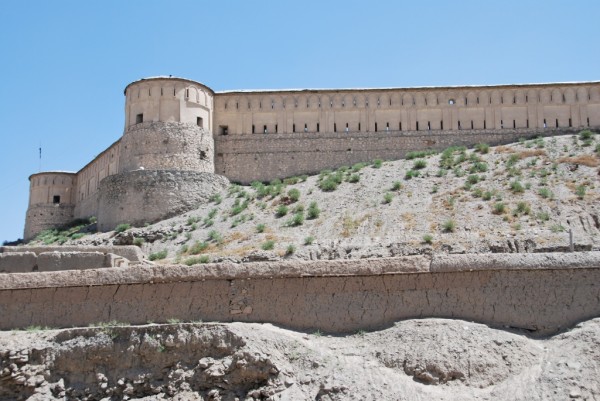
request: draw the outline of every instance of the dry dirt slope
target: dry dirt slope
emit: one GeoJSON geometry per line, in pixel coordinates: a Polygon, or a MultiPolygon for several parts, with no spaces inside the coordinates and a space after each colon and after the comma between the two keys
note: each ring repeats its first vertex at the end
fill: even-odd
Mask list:
{"type": "Polygon", "coordinates": [[[267,325],[238,323],[224,324],[180,324],[0,333],[0,400],[26,399],[31,400],[77,399],[86,400],[119,400],[123,399],[170,400],[416,400],[600,400],[600,319],[586,321],[568,332],[543,340],[533,340],[521,335],[458,320],[426,319],[404,321],[387,330],[341,337],[297,333],[267,325]]]}
{"type": "MultiPolygon", "coordinates": [[[[441,154],[427,155],[407,160],[352,166],[318,176],[304,177],[287,180],[288,185],[233,186],[217,199],[181,216],[143,227],[129,229],[117,235],[113,232],[89,235],[66,241],[75,244],[139,244],[148,255],[191,264],[221,260],[246,261],[283,258],[326,259],[379,257],[438,252],[521,252],[562,251],[569,247],[569,229],[573,232],[575,250],[600,250],[600,136],[592,133],[523,141],[502,147],[450,150],[441,154]],[[319,212],[310,214],[313,202],[319,212]]],[[[40,241],[63,241],[68,239],[55,233],[40,237],[40,241]]]]}

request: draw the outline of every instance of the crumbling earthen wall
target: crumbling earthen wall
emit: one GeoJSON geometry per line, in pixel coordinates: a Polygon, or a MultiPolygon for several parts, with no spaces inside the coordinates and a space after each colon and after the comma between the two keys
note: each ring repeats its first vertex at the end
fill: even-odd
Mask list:
{"type": "Polygon", "coordinates": [[[112,320],[141,324],[151,321],[162,322],[172,318],[182,320],[268,322],[299,330],[334,332],[349,332],[381,328],[403,319],[425,317],[459,318],[499,326],[509,326],[531,330],[533,334],[545,335],[565,328],[580,320],[600,316],[600,252],[562,254],[504,254],[435,256],[432,260],[424,256],[350,261],[291,261],[248,264],[217,264],[200,267],[158,266],[150,268],[109,269],[28,274],[7,274],[0,283],[0,330],[37,325],[54,327],[81,326],[112,320]]]}

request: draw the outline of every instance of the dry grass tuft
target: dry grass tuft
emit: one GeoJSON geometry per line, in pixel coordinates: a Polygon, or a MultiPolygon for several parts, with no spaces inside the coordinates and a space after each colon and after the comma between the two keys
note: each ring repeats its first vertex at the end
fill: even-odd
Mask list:
{"type": "Polygon", "coordinates": [[[511,147],[505,146],[497,146],[495,149],[495,153],[515,153],[515,149],[511,147]]]}
{"type": "Polygon", "coordinates": [[[578,164],[590,167],[596,167],[600,165],[600,161],[596,157],[592,155],[581,155],[576,157],[562,157],[557,160],[559,164],[560,163],[578,164]]]}
{"type": "Polygon", "coordinates": [[[540,156],[546,156],[547,154],[545,150],[541,149],[535,149],[533,150],[528,150],[519,152],[519,159],[524,159],[529,157],[540,156]]]}

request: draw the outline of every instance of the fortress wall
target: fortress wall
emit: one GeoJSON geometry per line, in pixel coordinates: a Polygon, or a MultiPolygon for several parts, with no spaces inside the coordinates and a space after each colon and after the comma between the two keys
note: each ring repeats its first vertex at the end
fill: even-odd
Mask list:
{"type": "Polygon", "coordinates": [[[600,316],[600,254],[591,252],[571,254],[479,255],[457,255],[437,256],[430,260],[423,256],[352,261],[269,262],[240,265],[228,264],[207,265],[202,267],[164,266],[18,274],[5,274],[0,285],[0,329],[6,330],[34,325],[54,327],[86,326],[92,323],[114,321],[143,324],[149,321],[164,322],[168,319],[215,321],[267,322],[298,330],[342,333],[378,329],[403,319],[433,317],[463,319],[498,326],[507,326],[532,330],[533,335],[549,335],[580,321],[600,316]]]}
{"type": "Polygon", "coordinates": [[[240,135],[219,136],[215,138],[215,172],[225,176],[236,182],[248,183],[256,180],[265,181],[297,175],[315,173],[328,168],[335,168],[345,165],[349,166],[358,162],[367,162],[376,159],[398,159],[404,157],[408,151],[430,149],[441,150],[454,145],[470,146],[482,142],[495,145],[513,142],[522,137],[530,137],[574,133],[579,130],[566,128],[557,130],[546,129],[530,130],[523,129],[444,131],[416,132],[401,132],[397,131],[361,133],[356,132],[342,133],[306,133],[284,134],[240,135]]]}
{"type": "Polygon", "coordinates": [[[117,173],[119,169],[119,163],[121,144],[121,140],[118,140],[97,156],[77,173],[77,182],[75,196],[76,206],[74,212],[75,218],[82,218],[96,216],[98,212],[98,189],[100,181],[106,177],[117,173]]]}
{"type": "Polygon", "coordinates": [[[63,204],[49,205],[40,205],[29,206],[26,213],[26,221],[24,231],[24,239],[29,239],[33,237],[37,234],[46,229],[60,227],[70,222],[74,219],[74,205],[63,204]]]}
{"type": "Polygon", "coordinates": [[[225,178],[211,173],[190,171],[168,170],[139,170],[117,174],[107,177],[100,184],[99,196],[98,221],[97,226],[99,231],[106,231],[114,229],[119,223],[129,223],[138,226],[168,218],[195,208],[202,202],[207,202],[212,195],[223,190],[229,186],[229,181],[225,178]]]}
{"type": "Polygon", "coordinates": [[[438,130],[557,128],[600,126],[600,83],[512,85],[488,87],[409,88],[405,89],[264,91],[256,92],[232,92],[220,93],[215,96],[215,135],[223,133],[226,126],[228,135],[273,133],[336,132],[419,131],[438,130]]]}
{"type": "Polygon", "coordinates": [[[120,166],[120,172],[126,172],[142,168],[149,170],[184,170],[200,172],[214,172],[214,144],[212,136],[209,131],[194,124],[171,122],[146,122],[131,126],[121,139],[120,166]]]}

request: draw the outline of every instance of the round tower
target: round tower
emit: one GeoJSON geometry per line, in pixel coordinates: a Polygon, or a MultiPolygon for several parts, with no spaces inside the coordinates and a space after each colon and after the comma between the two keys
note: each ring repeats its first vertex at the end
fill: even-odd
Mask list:
{"type": "Polygon", "coordinates": [[[46,229],[63,226],[71,222],[74,218],[76,174],[69,172],[44,172],[33,174],[29,177],[30,184],[29,203],[26,218],[24,233],[24,239],[30,239],[40,232],[46,229]]]}
{"type": "Polygon", "coordinates": [[[214,174],[214,143],[212,135],[213,107],[214,91],[201,83],[186,79],[170,77],[153,77],[132,82],[125,89],[125,124],[123,137],[120,142],[119,173],[105,178],[100,182],[98,216],[98,228],[104,231],[113,229],[120,223],[139,225],[149,223],[188,211],[228,185],[228,179],[214,174]]]}
{"type": "Polygon", "coordinates": [[[142,169],[158,170],[163,169],[214,172],[214,142],[211,134],[212,130],[213,91],[203,84],[186,79],[166,77],[154,77],[133,82],[125,88],[125,124],[120,153],[120,172],[124,172],[142,169]]]}

